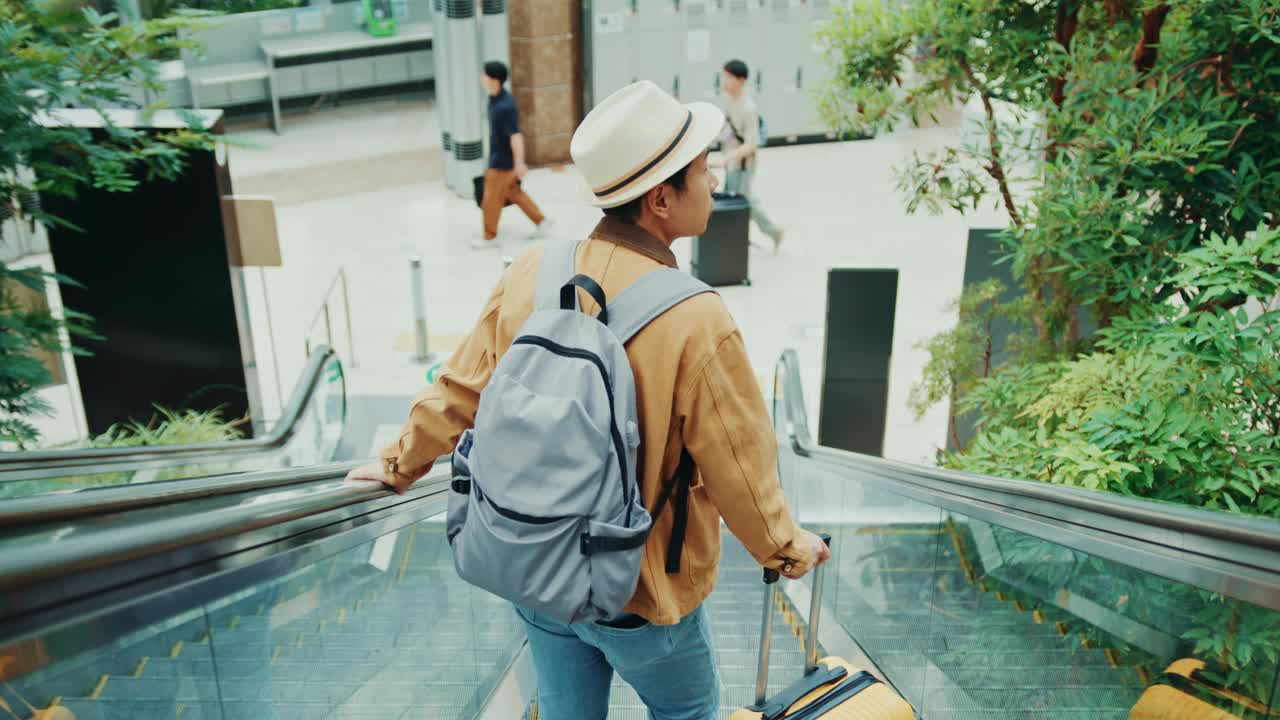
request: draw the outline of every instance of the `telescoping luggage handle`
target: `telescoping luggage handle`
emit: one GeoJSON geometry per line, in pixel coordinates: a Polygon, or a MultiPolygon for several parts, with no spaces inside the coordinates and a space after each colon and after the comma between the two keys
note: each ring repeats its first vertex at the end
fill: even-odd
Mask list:
{"type": "MultiPolygon", "coordinates": [[[[760,650],[758,665],[755,700],[755,707],[763,708],[767,701],[768,671],[768,663],[771,651],[772,636],[777,587],[780,574],[777,570],[764,569],[763,578],[765,588],[760,650]]],[[[818,668],[818,630],[825,573],[825,564],[815,569],[812,584],[811,604],[808,621],[808,627],[805,642],[806,659],[805,674],[810,674],[818,668]]],[[[831,538],[830,534],[821,534],[820,538],[830,548],[831,538]]]]}

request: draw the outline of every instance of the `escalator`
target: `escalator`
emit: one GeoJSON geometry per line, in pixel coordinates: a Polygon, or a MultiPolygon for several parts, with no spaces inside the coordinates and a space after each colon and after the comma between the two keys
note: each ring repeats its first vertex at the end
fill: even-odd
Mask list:
{"type": "Polygon", "coordinates": [[[72,492],[89,488],[140,484],[149,482],[278,468],[310,466],[333,460],[341,439],[347,414],[345,378],[341,361],[331,349],[322,346],[311,354],[281,415],[264,437],[228,442],[141,447],[75,448],[0,453],[0,501],[57,492],[72,492]]]}
{"type": "MultiPolygon", "coordinates": [[[[482,719],[530,716],[533,686],[520,623],[507,604],[457,579],[443,533],[447,480],[443,462],[404,496],[342,483],[343,465],[83,490],[75,507],[52,495],[0,503],[0,720],[138,720],[482,719]]],[[[782,358],[773,397],[784,489],[804,524],[833,533],[835,553],[822,607],[821,644],[890,681],[928,719],[1128,718],[1152,687],[1179,685],[1178,694],[1228,715],[1184,714],[1186,718],[1280,718],[1275,686],[1280,660],[1280,531],[1275,523],[1030,483],[984,478],[852,455],[812,445],[793,354],[782,358]],[[1205,663],[1191,680],[1165,677],[1165,668],[1184,658],[1205,663]]],[[[722,716],[752,700],[761,600],[758,568],[728,535],[719,581],[708,605],[723,679],[722,716]]],[[[807,622],[808,587],[788,582],[777,608],[771,678],[775,691],[788,683],[802,664],[800,637],[807,622]]],[[[633,690],[616,681],[610,719],[647,717],[633,690]]]]}
{"type": "Polygon", "coordinates": [[[924,718],[1036,718],[1072,720],[1176,716],[1142,714],[1154,705],[1142,697],[1151,686],[1177,686],[1196,702],[1178,718],[1280,718],[1280,522],[1164,504],[1058,486],[981,477],[819,448],[810,439],[796,355],[789,352],[779,361],[774,401],[785,489],[802,522],[833,534],[835,566],[826,594],[834,619],[924,718]],[[1179,660],[1205,664],[1190,680],[1167,676],[1166,669],[1179,660]]]}

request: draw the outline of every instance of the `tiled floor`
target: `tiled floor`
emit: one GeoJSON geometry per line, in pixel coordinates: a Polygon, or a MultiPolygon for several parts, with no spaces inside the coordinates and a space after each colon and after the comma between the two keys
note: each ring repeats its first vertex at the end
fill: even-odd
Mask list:
{"type": "MultiPolygon", "coordinates": [[[[450,194],[438,178],[439,168],[424,160],[418,177],[403,157],[428,157],[439,148],[430,102],[412,97],[310,112],[291,119],[283,136],[251,127],[231,128],[239,144],[230,151],[236,185],[260,193],[276,187],[284,266],[264,270],[285,394],[303,365],[305,337],[324,338],[324,321],[315,322],[327,286],[341,268],[350,278],[351,322],[358,366],[350,372],[350,392],[363,395],[410,394],[424,382],[425,368],[409,360],[413,324],[409,258],[422,257],[425,273],[427,308],[433,350],[447,351],[469,328],[502,268],[502,252],[471,250],[468,242],[479,234],[479,213],[472,202],[450,194]],[[371,191],[354,193],[348,169],[354,161],[368,176],[354,185],[371,191]],[[300,199],[296,186],[305,184],[319,200],[300,199]],[[377,157],[401,158],[381,173],[377,157]],[[326,176],[339,188],[326,190],[326,176]]],[[[955,138],[956,129],[939,128],[859,142],[765,149],[757,189],[773,216],[788,229],[781,255],[752,251],[752,286],[721,290],[741,326],[767,393],[779,352],[793,346],[801,356],[810,412],[816,422],[822,361],[827,269],[837,267],[898,268],[900,275],[886,442],[888,457],[927,462],[945,435],[945,413],[939,407],[918,421],[907,405],[908,395],[928,357],[917,345],[953,322],[947,306],[960,292],[968,226],[1000,226],[1000,216],[993,212],[978,217],[907,215],[891,168],[915,151],[955,138]]],[[[582,183],[573,168],[535,170],[525,186],[556,224],[555,234],[584,237],[599,214],[579,200],[582,183]]],[[[260,355],[268,409],[276,403],[263,291],[255,270],[250,270],[256,344],[260,355]]],[[[500,238],[513,253],[533,227],[512,207],[504,216],[500,238]]],[[[336,345],[347,355],[344,313],[337,292],[332,317],[336,345]]],[[[679,241],[676,255],[687,262],[688,241],[679,241]]]]}

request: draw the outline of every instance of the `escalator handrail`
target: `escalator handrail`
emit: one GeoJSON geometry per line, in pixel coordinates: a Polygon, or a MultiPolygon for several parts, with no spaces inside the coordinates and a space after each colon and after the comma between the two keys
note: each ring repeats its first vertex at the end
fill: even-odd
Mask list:
{"type": "Polygon", "coordinates": [[[280,420],[267,435],[256,438],[223,442],[118,448],[76,448],[0,453],[0,482],[5,482],[4,473],[50,468],[122,463],[142,463],[152,461],[171,461],[185,456],[237,454],[280,448],[294,436],[299,421],[321,380],[325,367],[337,354],[328,346],[320,346],[312,352],[280,420]]]}
{"type": "Polygon", "coordinates": [[[132,510],[217,496],[327,480],[354,467],[355,463],[338,463],[310,467],[227,475],[218,475],[129,485],[94,488],[72,492],[56,492],[6,500],[0,507],[0,529],[132,510]]]}
{"type": "MultiPolygon", "coordinates": [[[[8,500],[0,505],[0,528],[6,528],[137,510],[149,507],[186,502],[203,498],[309,483],[322,482],[344,475],[361,463],[349,461],[306,467],[198,477],[128,485],[93,488],[72,492],[55,492],[8,500]]],[[[436,460],[447,465],[448,455],[436,460]]]]}
{"type": "MultiPolygon", "coordinates": [[[[1158,544],[1166,542],[1168,532],[1232,543],[1248,548],[1272,552],[1280,551],[1280,522],[1267,518],[1242,516],[1193,507],[1184,507],[1114,494],[1044,483],[979,475],[891,460],[823,447],[814,442],[810,434],[797,353],[789,348],[780,357],[777,368],[783,396],[785,430],[795,452],[802,457],[819,457],[912,485],[927,494],[942,494],[976,503],[998,503],[1011,510],[1027,511],[1025,500],[1080,512],[1099,518],[1111,518],[1131,524],[1124,533],[1136,539],[1158,544]]],[[[1275,555],[1266,570],[1280,574],[1280,555],[1275,555]]],[[[1102,532],[1113,532],[1098,523],[1090,526],[1102,532]]],[[[1218,558],[1232,563],[1235,558],[1218,558]]]]}
{"type": "MultiPolygon", "coordinates": [[[[87,533],[82,536],[46,545],[37,553],[0,553],[0,590],[7,591],[34,583],[65,577],[79,571],[102,568],[223,538],[227,538],[317,515],[341,508],[391,497],[393,493],[385,487],[372,483],[344,483],[287,495],[266,502],[242,504],[201,513],[182,513],[138,523],[121,522],[119,526],[87,533]]],[[[441,466],[437,466],[406,492],[402,501],[408,502],[446,492],[449,479],[441,466]]],[[[345,474],[330,467],[323,479],[332,482],[342,480],[345,474]]]]}

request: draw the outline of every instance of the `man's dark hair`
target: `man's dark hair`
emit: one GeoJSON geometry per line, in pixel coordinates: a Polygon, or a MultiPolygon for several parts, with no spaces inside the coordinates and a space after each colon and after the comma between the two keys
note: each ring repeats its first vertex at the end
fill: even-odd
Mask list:
{"type": "MultiPolygon", "coordinates": [[[[623,205],[602,210],[606,216],[634,224],[640,216],[646,192],[639,197],[623,205]]],[[[693,162],[690,162],[662,183],[670,185],[678,192],[682,192],[686,189],[688,172],[693,162]]]]}
{"type": "Polygon", "coordinates": [[[740,79],[745,80],[749,78],[749,70],[747,65],[743,60],[734,59],[726,63],[723,69],[730,74],[740,79]]]}
{"type": "Polygon", "coordinates": [[[484,74],[488,77],[496,80],[501,83],[505,84],[509,76],[509,72],[507,66],[503,63],[499,61],[490,61],[485,63],[484,68],[484,74]]]}

